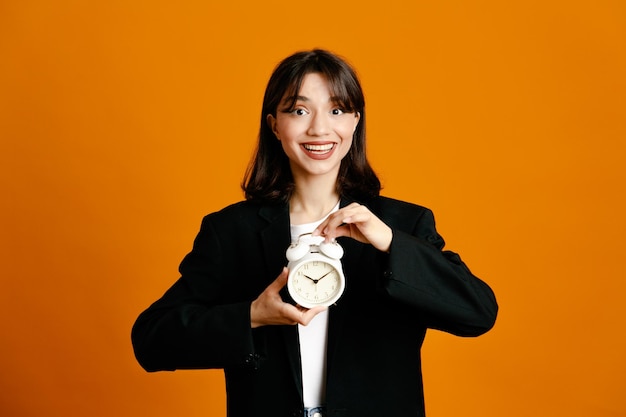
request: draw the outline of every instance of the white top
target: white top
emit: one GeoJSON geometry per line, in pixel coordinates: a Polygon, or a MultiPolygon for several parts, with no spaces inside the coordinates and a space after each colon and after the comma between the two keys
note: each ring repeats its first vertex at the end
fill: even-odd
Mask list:
{"type": "MultiPolygon", "coordinates": [[[[325,405],[326,385],[327,332],[328,328],[328,309],[313,317],[315,318],[306,326],[298,325],[303,386],[303,391],[304,407],[319,407],[325,405]]],[[[316,222],[299,225],[291,225],[291,239],[294,244],[300,235],[307,233],[311,233],[326,217],[316,222]]],[[[339,202],[331,212],[336,212],[339,208],[339,202]]]]}

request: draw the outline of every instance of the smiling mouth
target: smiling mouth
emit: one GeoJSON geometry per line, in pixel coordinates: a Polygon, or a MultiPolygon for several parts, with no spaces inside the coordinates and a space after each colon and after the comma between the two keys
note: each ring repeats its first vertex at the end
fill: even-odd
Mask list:
{"type": "Polygon", "coordinates": [[[335,144],[333,143],[329,143],[327,144],[304,144],[302,145],[307,151],[321,154],[329,152],[334,148],[335,144]]]}

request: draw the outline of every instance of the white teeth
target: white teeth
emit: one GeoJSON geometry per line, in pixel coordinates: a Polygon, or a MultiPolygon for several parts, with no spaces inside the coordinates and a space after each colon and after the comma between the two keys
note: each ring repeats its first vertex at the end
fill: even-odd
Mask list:
{"type": "Polygon", "coordinates": [[[334,144],[329,144],[318,145],[310,144],[305,144],[303,145],[306,150],[311,151],[329,151],[333,148],[334,144]]]}

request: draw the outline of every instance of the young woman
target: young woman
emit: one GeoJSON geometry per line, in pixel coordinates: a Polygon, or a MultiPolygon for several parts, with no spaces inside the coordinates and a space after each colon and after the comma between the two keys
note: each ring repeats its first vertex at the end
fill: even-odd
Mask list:
{"type": "Polygon", "coordinates": [[[478,336],[493,327],[498,307],[490,287],[472,274],[456,253],[443,250],[444,241],[436,230],[432,212],[423,207],[380,196],[380,182],[367,161],[365,147],[365,107],[363,93],[356,74],[346,62],[325,50],[294,53],[279,64],[270,78],[264,97],[258,147],[243,184],[246,200],[205,217],[192,249],[180,265],[181,278],[136,320],[131,336],[138,361],[148,371],[187,369],[224,368],[229,417],[346,416],[404,417],[425,415],[419,351],[428,327],[464,336],[478,336]],[[341,260],[346,280],[345,293],[334,305],[307,309],[293,303],[285,290],[288,276],[285,254],[287,247],[307,232],[329,243],[337,240],[346,253],[341,260]]]}

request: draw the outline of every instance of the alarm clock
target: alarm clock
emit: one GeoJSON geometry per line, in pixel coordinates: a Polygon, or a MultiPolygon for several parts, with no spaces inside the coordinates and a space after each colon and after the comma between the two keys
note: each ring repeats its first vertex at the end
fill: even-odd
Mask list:
{"type": "Polygon", "coordinates": [[[299,236],[298,240],[289,246],[286,252],[288,263],[289,274],[287,284],[288,291],[293,300],[299,305],[306,308],[310,308],[318,306],[329,306],[335,303],[341,296],[345,289],[345,278],[340,260],[344,253],[343,249],[336,241],[324,242],[325,238],[308,233],[299,236]]]}

